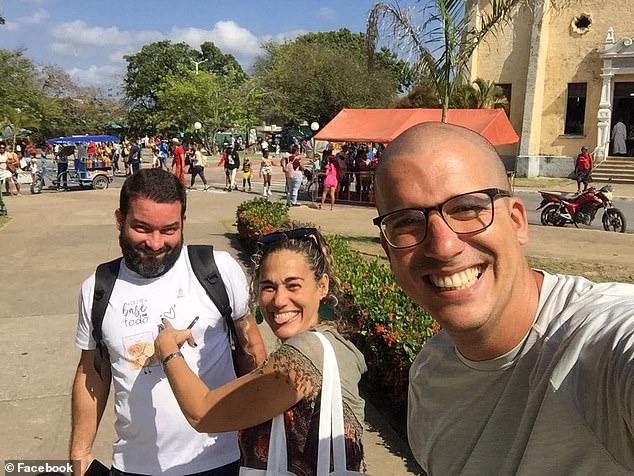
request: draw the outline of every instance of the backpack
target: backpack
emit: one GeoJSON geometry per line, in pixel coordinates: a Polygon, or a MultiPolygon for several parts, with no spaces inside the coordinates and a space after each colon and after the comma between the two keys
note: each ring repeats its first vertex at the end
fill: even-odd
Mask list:
{"type": "MultiPolygon", "coordinates": [[[[187,250],[194,274],[206,292],[225,320],[228,330],[228,336],[234,364],[234,368],[237,372],[236,359],[245,354],[236,337],[235,325],[231,316],[232,311],[226,289],[222,280],[213,255],[213,247],[206,245],[188,245],[187,250]]],[[[91,315],[91,320],[93,327],[92,335],[97,344],[94,360],[94,368],[100,376],[104,357],[107,353],[107,348],[103,342],[102,327],[104,316],[119,272],[121,257],[109,262],[100,264],[97,268],[95,274],[95,283],[91,315]]]]}

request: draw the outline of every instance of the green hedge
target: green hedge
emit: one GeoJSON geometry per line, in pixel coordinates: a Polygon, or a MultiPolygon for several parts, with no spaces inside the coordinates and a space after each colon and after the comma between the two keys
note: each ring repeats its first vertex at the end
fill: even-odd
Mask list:
{"type": "MultiPolygon", "coordinates": [[[[367,258],[360,253],[351,249],[347,241],[337,236],[327,236],[328,241],[332,248],[339,278],[344,292],[342,305],[345,310],[345,317],[353,329],[352,339],[365,356],[368,366],[367,381],[375,389],[389,396],[394,405],[401,408],[406,404],[409,367],[424,344],[439,328],[435,321],[418,306],[399,288],[389,267],[377,258],[367,258]]],[[[240,204],[237,211],[239,239],[247,249],[253,250],[258,237],[269,232],[276,227],[290,223],[287,207],[264,199],[257,199],[240,204]]]]}

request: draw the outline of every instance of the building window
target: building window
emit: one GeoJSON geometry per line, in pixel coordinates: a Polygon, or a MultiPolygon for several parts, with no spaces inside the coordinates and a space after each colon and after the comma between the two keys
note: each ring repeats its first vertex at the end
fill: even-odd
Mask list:
{"type": "Polygon", "coordinates": [[[564,135],[583,135],[584,131],[586,98],[587,83],[569,83],[568,86],[567,103],[564,135]]]}
{"type": "Polygon", "coordinates": [[[507,117],[510,117],[511,107],[512,88],[512,84],[508,83],[501,83],[496,85],[501,89],[503,94],[506,99],[506,104],[504,107],[507,117]]]}

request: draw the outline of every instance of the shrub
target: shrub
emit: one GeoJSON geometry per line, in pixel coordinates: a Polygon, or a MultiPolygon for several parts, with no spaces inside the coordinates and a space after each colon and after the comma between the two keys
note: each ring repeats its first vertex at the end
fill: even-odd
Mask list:
{"type": "Polygon", "coordinates": [[[273,229],[287,224],[289,221],[288,207],[284,204],[272,202],[263,198],[257,198],[241,203],[238,207],[236,212],[237,224],[237,228],[240,241],[247,251],[254,252],[256,241],[261,235],[269,233],[273,229]]]}
{"type": "Polygon", "coordinates": [[[354,330],[352,339],[365,356],[368,366],[367,381],[375,389],[389,396],[396,407],[404,407],[407,402],[408,373],[412,362],[426,341],[440,329],[435,321],[407,296],[398,286],[390,269],[377,258],[366,259],[358,252],[351,249],[346,241],[336,235],[328,238],[334,253],[338,276],[342,283],[347,317],[354,330]]]}

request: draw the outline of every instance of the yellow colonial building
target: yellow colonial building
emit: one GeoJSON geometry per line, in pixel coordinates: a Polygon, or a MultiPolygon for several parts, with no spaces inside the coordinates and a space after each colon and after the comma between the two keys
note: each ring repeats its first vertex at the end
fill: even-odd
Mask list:
{"type": "MultiPolygon", "coordinates": [[[[495,82],[503,88],[510,104],[509,114],[511,122],[521,138],[519,144],[502,148],[499,152],[508,157],[517,157],[514,166],[519,176],[565,176],[572,171],[574,159],[584,145],[594,152],[598,163],[611,153],[611,129],[621,119],[631,131],[628,140],[628,156],[634,153],[634,119],[634,4],[634,0],[559,0],[555,7],[550,0],[536,0],[520,9],[511,22],[492,35],[476,50],[471,62],[471,78],[481,77],[495,82]]],[[[489,7],[488,0],[473,0],[480,11],[489,7]]]]}

